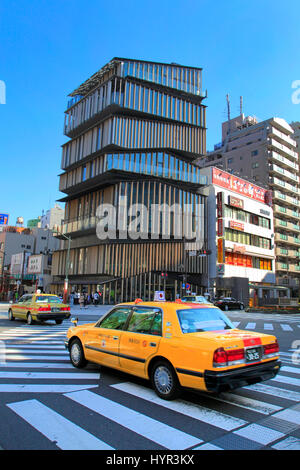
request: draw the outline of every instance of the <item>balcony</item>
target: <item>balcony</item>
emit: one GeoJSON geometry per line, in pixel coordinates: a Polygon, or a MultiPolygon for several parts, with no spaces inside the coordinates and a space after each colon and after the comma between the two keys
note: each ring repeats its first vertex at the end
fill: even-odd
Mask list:
{"type": "Polygon", "coordinates": [[[299,196],[300,194],[299,188],[296,186],[292,185],[285,181],[274,176],[272,177],[273,176],[269,177],[269,184],[272,186],[274,186],[274,189],[278,189],[284,191],[284,192],[288,192],[297,196],[299,196]]]}
{"type": "Polygon", "coordinates": [[[293,197],[290,196],[280,191],[274,190],[273,193],[273,200],[278,202],[280,204],[284,203],[290,206],[297,206],[297,211],[299,207],[300,209],[300,202],[297,198],[293,197]]]}
{"type": "Polygon", "coordinates": [[[286,245],[291,245],[296,247],[300,247],[300,238],[294,237],[291,236],[284,233],[275,233],[275,242],[278,243],[286,245]]]}
{"type": "Polygon", "coordinates": [[[284,248],[279,246],[276,246],[275,251],[276,257],[297,259],[297,261],[300,257],[300,252],[295,249],[284,248]]]}
{"type": "Polygon", "coordinates": [[[290,209],[287,207],[276,204],[273,205],[273,210],[274,216],[278,215],[281,217],[285,217],[289,219],[295,219],[295,221],[300,221],[300,212],[290,209]]]}
{"type": "Polygon", "coordinates": [[[299,184],[299,176],[296,174],[289,172],[291,171],[286,170],[275,164],[270,164],[269,166],[269,170],[270,174],[276,173],[274,174],[280,177],[279,178],[291,183],[292,184],[294,183],[299,184]]]}
{"type": "Polygon", "coordinates": [[[293,169],[297,171],[298,173],[299,169],[299,164],[294,161],[292,161],[284,157],[278,153],[273,151],[269,151],[268,154],[269,158],[272,162],[274,161],[278,163],[282,166],[288,169],[293,169]]]}
{"type": "Polygon", "coordinates": [[[300,273],[300,265],[295,264],[291,264],[282,262],[277,262],[276,260],[275,266],[276,272],[281,271],[285,271],[291,273],[289,272],[296,273],[300,273]]]}
{"type": "Polygon", "coordinates": [[[300,231],[300,226],[287,221],[288,220],[277,219],[279,218],[274,218],[274,227],[277,228],[285,229],[292,232],[299,233],[300,231]]]}
{"type": "Polygon", "coordinates": [[[290,149],[284,145],[271,138],[268,139],[268,144],[272,147],[272,151],[274,149],[278,152],[285,157],[298,161],[298,153],[290,149]]]}
{"type": "Polygon", "coordinates": [[[268,135],[273,136],[275,136],[282,144],[287,145],[291,148],[296,148],[297,144],[296,141],[295,141],[287,135],[273,127],[270,127],[272,128],[268,131],[268,135]]]}

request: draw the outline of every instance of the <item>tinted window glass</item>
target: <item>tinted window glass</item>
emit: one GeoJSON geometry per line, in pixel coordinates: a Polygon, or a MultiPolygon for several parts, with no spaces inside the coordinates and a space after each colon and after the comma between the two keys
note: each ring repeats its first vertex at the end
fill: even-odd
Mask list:
{"type": "Polygon", "coordinates": [[[155,316],[149,334],[152,334],[162,336],[162,314],[161,312],[157,312],[155,316]]]}
{"type": "Polygon", "coordinates": [[[161,326],[162,320],[161,311],[157,309],[135,308],[134,310],[127,329],[129,331],[140,333],[153,334],[157,334],[161,335],[161,326]]]}
{"type": "Polygon", "coordinates": [[[177,310],[178,319],[183,333],[191,333],[198,332],[231,329],[235,327],[227,317],[222,311],[216,308],[202,308],[194,309],[185,309],[177,310]]]}
{"type": "Polygon", "coordinates": [[[59,297],[55,296],[36,296],[36,302],[39,303],[61,303],[61,299],[59,297]]]}
{"type": "Polygon", "coordinates": [[[115,310],[114,310],[97,325],[98,326],[102,328],[113,329],[117,329],[122,330],[124,327],[131,311],[131,309],[129,308],[119,308],[115,310]]]}

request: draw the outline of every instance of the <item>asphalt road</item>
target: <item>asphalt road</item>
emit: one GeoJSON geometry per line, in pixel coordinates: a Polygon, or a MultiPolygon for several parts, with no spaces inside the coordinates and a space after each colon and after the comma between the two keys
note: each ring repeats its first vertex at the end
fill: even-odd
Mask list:
{"type": "MultiPolygon", "coordinates": [[[[66,321],[61,325],[50,322],[28,326],[22,321],[8,322],[5,308],[0,306],[0,448],[10,450],[28,450],[87,449],[146,450],[255,449],[300,449],[300,355],[297,351],[300,346],[300,315],[261,314],[241,312],[227,312],[237,328],[275,334],[279,341],[282,363],[281,371],[275,379],[216,396],[186,391],[180,399],[170,402],[158,399],[147,382],[110,369],[89,364],[86,369],[78,370],[71,366],[62,341],[71,322],[66,321]],[[5,350],[5,362],[1,357],[5,350]]],[[[99,308],[91,307],[83,311],[73,308],[72,315],[79,317],[79,323],[95,321],[110,307],[104,306],[99,308]]]]}

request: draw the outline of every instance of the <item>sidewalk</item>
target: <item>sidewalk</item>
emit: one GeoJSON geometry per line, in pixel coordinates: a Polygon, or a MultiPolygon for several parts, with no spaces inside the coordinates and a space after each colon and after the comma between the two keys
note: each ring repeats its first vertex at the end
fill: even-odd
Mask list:
{"type": "MultiPolygon", "coordinates": [[[[74,304],[70,305],[71,309],[71,315],[77,315],[75,314],[85,315],[83,314],[92,315],[98,315],[100,316],[107,312],[107,311],[113,307],[113,305],[107,305],[109,304],[95,306],[93,305],[89,305],[85,308],[80,308],[80,305],[72,305],[74,304]]],[[[10,305],[9,302],[0,302],[0,311],[7,311],[10,305]]]]}

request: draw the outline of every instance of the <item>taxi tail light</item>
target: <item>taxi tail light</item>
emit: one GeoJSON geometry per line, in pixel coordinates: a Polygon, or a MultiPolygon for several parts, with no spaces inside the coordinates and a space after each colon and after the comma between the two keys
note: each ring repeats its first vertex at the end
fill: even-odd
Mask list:
{"type": "Polygon", "coordinates": [[[49,304],[48,306],[39,307],[38,311],[48,311],[50,308],[49,304]]]}
{"type": "Polygon", "coordinates": [[[219,348],[214,352],[213,359],[213,363],[219,365],[225,365],[227,362],[227,355],[224,349],[225,348],[219,348]]]}
{"type": "Polygon", "coordinates": [[[264,355],[272,354],[277,353],[279,353],[279,346],[277,340],[273,343],[269,344],[263,346],[264,350],[264,355]]]}
{"type": "Polygon", "coordinates": [[[239,361],[244,360],[245,355],[244,354],[244,349],[238,349],[225,351],[224,348],[219,348],[214,352],[213,359],[213,364],[216,366],[224,365],[224,366],[235,361],[239,361]]]}
{"type": "Polygon", "coordinates": [[[67,307],[61,307],[61,311],[70,311],[70,307],[69,306],[67,307]]]}
{"type": "Polygon", "coordinates": [[[233,350],[227,351],[228,362],[237,361],[243,360],[244,358],[244,349],[235,349],[237,350],[233,350]]]}

